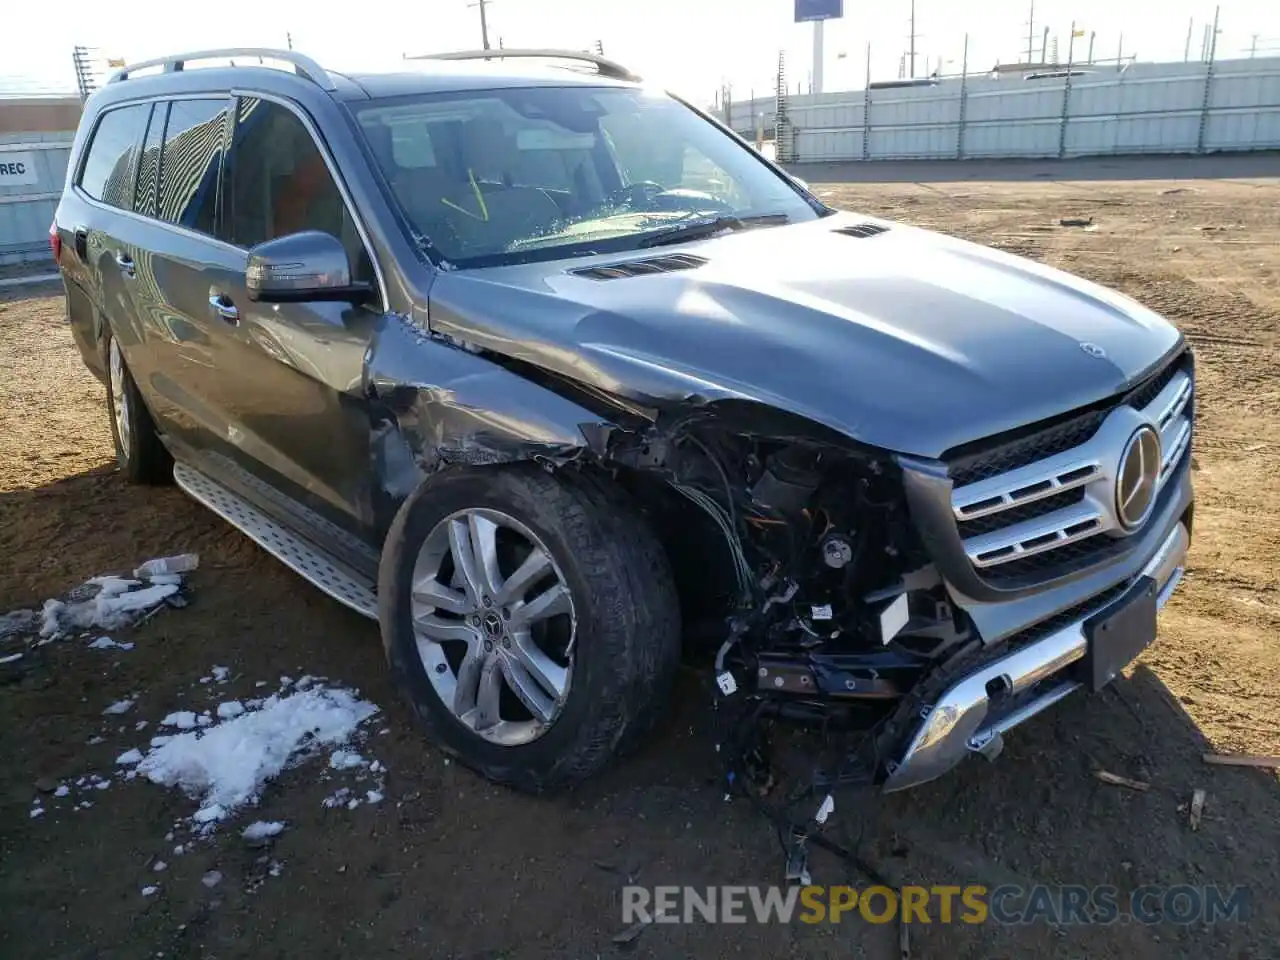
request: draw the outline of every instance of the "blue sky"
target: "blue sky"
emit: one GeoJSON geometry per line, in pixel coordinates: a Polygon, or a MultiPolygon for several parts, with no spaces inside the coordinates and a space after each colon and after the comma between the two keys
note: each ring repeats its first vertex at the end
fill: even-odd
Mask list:
{"type": "MultiPolygon", "coordinates": [[[[27,77],[38,83],[70,85],[70,47],[79,42],[131,60],[177,51],[228,45],[283,45],[288,31],[296,47],[339,69],[380,68],[408,54],[479,46],[479,17],[467,0],[371,0],[340,4],[223,0],[201,5],[158,0],[131,0],[124,16],[119,5],[72,0],[42,10],[33,3],[12,6],[0,42],[0,74],[27,77]]],[[[786,48],[791,81],[807,84],[812,58],[811,27],[792,23],[793,0],[494,0],[489,8],[490,36],[510,46],[565,46],[585,48],[600,40],[606,52],[654,80],[698,101],[708,101],[723,82],[732,83],[735,99],[768,93],[779,49],[786,48]]],[[[1213,19],[1214,3],[1192,0],[1036,0],[1036,49],[1044,26],[1059,40],[1059,57],[1065,61],[1072,21],[1086,36],[1076,41],[1077,56],[1083,56],[1090,32],[1096,34],[1095,55],[1114,57],[1123,33],[1125,53],[1148,59],[1183,59],[1189,21],[1193,21],[1190,57],[1198,58],[1204,25],[1213,19]]],[[[1029,0],[916,0],[918,74],[943,63],[944,72],[959,72],[965,32],[969,33],[970,64],[980,69],[1026,54],[1029,0]]],[[[907,44],[909,0],[845,0],[846,17],[828,24],[825,61],[826,89],[859,88],[866,71],[866,46],[870,42],[873,79],[894,78],[907,44]]],[[[1280,55],[1280,0],[1222,0],[1218,57],[1246,55],[1255,32],[1261,49],[1280,55]]]]}

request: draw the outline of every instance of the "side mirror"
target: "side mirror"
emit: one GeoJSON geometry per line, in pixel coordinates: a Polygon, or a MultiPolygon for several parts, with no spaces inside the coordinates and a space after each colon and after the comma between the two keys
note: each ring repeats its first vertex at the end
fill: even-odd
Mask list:
{"type": "Polygon", "coordinates": [[[337,237],[318,231],[303,231],[264,242],[249,249],[246,270],[246,283],[249,299],[255,302],[278,303],[321,301],[361,302],[371,293],[368,283],[352,283],[348,255],[337,237]]]}

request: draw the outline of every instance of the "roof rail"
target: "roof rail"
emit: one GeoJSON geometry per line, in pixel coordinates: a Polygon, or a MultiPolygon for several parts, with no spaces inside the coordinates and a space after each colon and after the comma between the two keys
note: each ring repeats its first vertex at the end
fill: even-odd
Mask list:
{"type": "Polygon", "coordinates": [[[572,60],[593,64],[601,76],[619,80],[635,82],[642,78],[618,63],[595,54],[580,51],[538,48],[508,48],[504,49],[475,50],[429,54],[404,57],[409,60],[442,60],[509,59],[516,58],[572,60]]]}
{"type": "Polygon", "coordinates": [[[327,91],[335,91],[336,85],[327,71],[311,58],[291,50],[267,48],[226,48],[179,54],[128,65],[114,73],[106,82],[113,83],[127,79],[138,70],[154,67],[162,67],[164,72],[181,72],[191,61],[248,57],[266,58],[291,63],[299,75],[315,83],[327,91]]]}

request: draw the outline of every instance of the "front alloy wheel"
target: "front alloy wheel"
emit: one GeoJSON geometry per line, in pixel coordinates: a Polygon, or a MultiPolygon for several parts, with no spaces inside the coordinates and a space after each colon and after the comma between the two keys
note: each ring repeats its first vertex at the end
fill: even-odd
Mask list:
{"type": "Polygon", "coordinates": [[[458,721],[490,742],[507,745],[525,744],[539,737],[558,717],[571,682],[575,625],[573,596],[544,543],[526,527],[499,509],[461,510],[439,522],[424,541],[413,572],[412,611],[419,656],[436,693],[458,721]]]}
{"type": "Polygon", "coordinates": [[[480,467],[449,467],[428,478],[401,506],[383,544],[378,591],[380,628],[392,674],[425,730],[447,752],[493,780],[536,793],[588,777],[650,729],[665,703],[679,658],[679,608],[667,560],[654,535],[623,491],[607,478],[569,467],[551,474],[531,463],[480,467]]]}

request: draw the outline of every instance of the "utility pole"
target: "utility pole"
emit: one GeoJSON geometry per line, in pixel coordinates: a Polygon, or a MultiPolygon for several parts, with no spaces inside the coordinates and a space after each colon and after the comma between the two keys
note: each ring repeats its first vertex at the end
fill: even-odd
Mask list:
{"type": "Polygon", "coordinates": [[[1087,64],[1093,64],[1093,58],[1094,44],[1096,36],[1096,31],[1091,31],[1089,41],[1087,57],[1087,64]]]}
{"type": "Polygon", "coordinates": [[[916,5],[915,0],[911,0],[910,4],[909,47],[910,75],[911,79],[915,77],[915,66],[916,54],[915,50],[916,42],[916,36],[915,15],[916,5]]]}
{"type": "Polygon", "coordinates": [[[1042,42],[1040,54],[1040,61],[1042,64],[1048,62],[1046,58],[1047,52],[1048,40],[1050,29],[1047,25],[1043,31],[1042,38],[1042,42]]]}
{"type": "Polygon", "coordinates": [[[1256,33],[1251,36],[1251,44],[1249,56],[1252,60],[1256,55],[1259,34],[1256,33]]]}
{"type": "Polygon", "coordinates": [[[1194,21],[1194,17],[1188,19],[1189,20],[1184,52],[1184,62],[1189,62],[1189,53],[1192,36],[1194,21]]]}
{"type": "Polygon", "coordinates": [[[1027,64],[1034,62],[1034,19],[1035,5],[1034,0],[1031,0],[1030,5],[1029,17],[1027,23],[1028,35],[1027,64]]]}
{"type": "Polygon", "coordinates": [[[494,0],[476,0],[475,3],[468,4],[469,7],[479,7],[479,12],[482,37],[482,45],[484,50],[489,50],[490,46],[487,23],[486,5],[494,0]]]}

